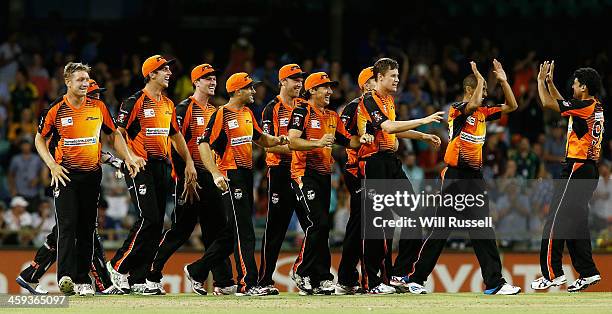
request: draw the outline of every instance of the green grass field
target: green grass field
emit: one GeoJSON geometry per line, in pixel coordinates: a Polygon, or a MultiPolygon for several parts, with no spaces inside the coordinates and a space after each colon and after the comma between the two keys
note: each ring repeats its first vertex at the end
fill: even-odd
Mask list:
{"type": "Polygon", "coordinates": [[[250,298],[229,296],[199,296],[192,294],[178,294],[152,297],[134,296],[97,296],[89,298],[70,297],[70,308],[40,309],[5,309],[0,308],[0,312],[23,313],[101,313],[108,314],[131,313],[236,313],[246,314],[255,313],[370,313],[377,312],[386,314],[411,312],[426,313],[454,312],[519,313],[602,313],[612,313],[612,293],[593,293],[585,292],[576,294],[562,293],[551,293],[523,294],[515,296],[489,296],[473,293],[441,293],[419,296],[404,294],[398,294],[390,296],[300,296],[294,293],[277,296],[255,297],[250,298]]]}

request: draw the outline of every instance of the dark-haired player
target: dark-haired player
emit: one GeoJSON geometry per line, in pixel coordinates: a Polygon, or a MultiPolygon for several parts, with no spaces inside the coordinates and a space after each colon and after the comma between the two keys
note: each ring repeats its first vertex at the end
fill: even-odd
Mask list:
{"type": "MultiPolygon", "coordinates": [[[[368,180],[395,179],[408,180],[401,166],[401,161],[396,157],[397,143],[396,137],[424,140],[435,146],[439,146],[441,141],[437,136],[412,130],[422,125],[441,121],[443,112],[438,112],[424,118],[406,121],[396,121],[395,106],[393,97],[397,90],[399,82],[399,66],[396,60],[388,58],[381,58],[373,65],[373,74],[376,84],[375,90],[365,94],[359,106],[358,121],[359,134],[373,132],[374,140],[371,144],[363,144],[359,150],[360,169],[365,179],[366,189],[368,180]]],[[[372,294],[386,294],[395,293],[396,289],[388,285],[389,281],[388,271],[384,265],[385,260],[390,254],[392,242],[388,236],[377,239],[364,239],[363,250],[363,266],[365,270],[363,285],[365,290],[372,294]]],[[[404,239],[399,249],[404,251],[401,255],[408,256],[415,255],[421,243],[421,239],[404,239]]]]}
{"type": "Polygon", "coordinates": [[[561,176],[562,182],[556,185],[550,212],[543,230],[540,254],[540,261],[542,276],[532,282],[531,287],[538,290],[561,285],[567,281],[562,268],[562,255],[566,243],[574,268],[580,277],[567,287],[569,292],[579,291],[599,282],[601,277],[592,257],[592,249],[588,225],[589,207],[588,203],[597,187],[599,177],[597,163],[600,159],[601,145],[604,129],[604,108],[596,97],[601,87],[601,79],[597,71],[591,68],[580,68],[573,73],[572,88],[573,92],[572,99],[565,100],[555,86],[553,81],[554,63],[546,61],[540,67],[538,78],[538,91],[543,107],[561,113],[561,116],[569,118],[565,159],[561,176]]]}
{"type": "MultiPolygon", "coordinates": [[[[501,114],[514,111],[518,106],[501,64],[495,59],[493,64],[496,77],[502,88],[506,100],[505,104],[491,106],[483,105],[483,99],[487,94],[486,82],[478,70],[475,63],[471,62],[472,74],[464,79],[463,86],[464,93],[462,101],[453,104],[450,109],[448,119],[450,140],[444,157],[447,167],[441,172],[442,184],[441,193],[454,196],[463,195],[486,195],[486,188],[481,169],[482,165],[482,149],[486,136],[486,122],[501,118],[501,114]]],[[[497,248],[495,232],[492,227],[467,229],[478,260],[486,289],[484,293],[490,295],[510,295],[517,294],[522,290],[518,287],[508,284],[502,276],[502,268],[500,256],[497,248]]],[[[433,228],[426,237],[408,276],[408,292],[415,294],[427,294],[423,285],[433,270],[452,230],[447,228],[433,228]]],[[[461,219],[481,219],[490,215],[487,200],[483,206],[472,206],[459,212],[451,206],[441,206],[436,209],[436,217],[457,217],[461,219]]]]}

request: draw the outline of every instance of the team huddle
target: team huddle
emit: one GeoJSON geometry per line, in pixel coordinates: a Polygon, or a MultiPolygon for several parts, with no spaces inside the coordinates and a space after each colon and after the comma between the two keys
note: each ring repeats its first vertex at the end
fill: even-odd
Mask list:
{"type": "MultiPolygon", "coordinates": [[[[399,85],[399,66],[395,60],[385,57],[360,72],[357,83],[363,94],[346,105],[341,114],[326,108],[337,84],[324,72],[307,74],[296,64],[286,64],[278,72],[280,92],[263,110],[260,124],[248,106],[254,102],[255,86],[260,83],[245,73],[235,73],[225,82],[230,101],[218,108],[211,103],[217,86],[217,71],[209,64],[198,65],[191,72],[194,94],[176,105],[162,92],[169,86],[171,61],[158,55],[148,58],[141,67],[146,87],[123,101],[115,118],[99,98],[104,89],[89,77],[89,66],[71,62],[63,69],[67,92],[42,113],[35,141],[38,153],[51,171],[57,224],[29,267],[22,271],[16,282],[32,294],[47,294],[39,285],[39,279],[56,260],[59,290],[66,295],[123,294],[164,295],[163,268],[173,253],[185,243],[199,222],[206,250],[200,259],[183,268],[194,293],[206,295],[205,283],[211,271],[215,295],[259,296],[280,294],[272,279],[282,244],[294,211],[305,235],[290,274],[301,295],[390,294],[400,292],[426,295],[425,282],[432,272],[448,238],[448,230],[435,228],[420,238],[400,239],[396,260],[392,260],[392,239],[363,237],[362,191],[369,180],[399,179],[409,181],[396,154],[399,138],[424,141],[437,148],[442,143],[438,136],[414,130],[420,126],[443,121],[444,111],[423,118],[405,121],[396,120],[394,97],[399,85]],[[123,174],[133,203],[139,215],[123,245],[108,262],[96,231],[97,207],[101,191],[101,165],[113,167],[123,174]],[[350,210],[336,282],[332,274],[329,242],[332,169],[332,145],[344,145],[348,159],[342,171],[350,195],[350,210]],[[253,223],[253,143],[265,148],[268,185],[268,210],[258,269],[255,256],[256,239],[253,223]],[[163,231],[166,199],[173,192],[176,199],[171,228],[163,231]],[[105,135],[119,157],[101,151],[101,134],[105,135]],[[233,252],[237,277],[235,281],[230,256],[233,252]],[[167,176],[173,177],[175,185],[168,184],[167,176]]],[[[596,187],[604,119],[602,105],[596,97],[602,80],[594,69],[582,67],[573,73],[572,98],[566,101],[553,84],[554,62],[545,62],[539,67],[538,90],[542,106],[570,118],[562,185],[556,186],[551,209],[543,231],[540,258],[542,276],[530,284],[533,289],[541,290],[567,283],[560,264],[566,242],[578,279],[567,286],[570,292],[582,290],[602,280],[592,257],[587,225],[588,203],[596,187]],[[571,237],[563,236],[558,230],[577,229],[582,234],[571,237]],[[571,198],[566,196],[567,190],[581,191],[571,198]]],[[[473,61],[470,75],[463,80],[463,99],[451,105],[448,113],[449,141],[444,158],[447,167],[441,172],[441,193],[483,193],[482,150],[486,136],[486,124],[519,107],[500,61],[493,60],[493,72],[505,96],[505,104],[485,105],[483,100],[487,95],[486,82],[473,61]]],[[[489,227],[469,235],[482,271],[485,295],[513,295],[522,291],[502,278],[502,266],[493,228],[489,227]]],[[[489,207],[477,209],[488,214],[489,207]]],[[[436,211],[443,216],[446,207],[436,211]]]]}

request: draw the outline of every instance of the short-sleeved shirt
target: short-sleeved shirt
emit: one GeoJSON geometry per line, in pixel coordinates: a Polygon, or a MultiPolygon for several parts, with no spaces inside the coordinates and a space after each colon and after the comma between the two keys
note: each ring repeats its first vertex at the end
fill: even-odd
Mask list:
{"type": "Polygon", "coordinates": [[[179,129],[176,119],[173,102],[165,95],[158,101],[143,90],[142,90],[127,98],[121,105],[116,120],[118,126],[126,129],[127,133],[127,144],[137,156],[147,159],[168,159],[170,148],[168,137],[177,133],[179,129]]]}
{"type": "Polygon", "coordinates": [[[115,123],[106,106],[102,101],[86,97],[81,106],[77,108],[68,102],[67,95],[53,102],[42,114],[39,123],[38,131],[43,137],[48,138],[48,148],[57,163],[69,170],[82,171],[93,171],[99,169],[101,152],[100,133],[110,134],[116,130],[115,123]]]}
{"type": "Polygon", "coordinates": [[[604,113],[602,104],[596,99],[581,100],[573,99],[568,101],[564,100],[558,100],[559,108],[562,116],[569,118],[566,147],[566,158],[598,161],[600,157],[602,137],[604,130],[604,113]]]}
{"type": "MultiPolygon", "coordinates": [[[[355,99],[345,106],[340,116],[340,118],[345,127],[347,131],[350,135],[358,135],[358,129],[357,125],[358,117],[358,111],[359,103],[362,101],[363,97],[360,97],[355,99]]],[[[358,176],[358,149],[346,148],[347,160],[345,167],[346,170],[354,176],[358,176]]]]}
{"type": "Polygon", "coordinates": [[[366,133],[374,135],[374,141],[370,144],[362,144],[358,153],[359,158],[365,158],[379,152],[383,152],[388,151],[393,153],[396,149],[396,136],[393,134],[389,134],[383,131],[381,124],[388,120],[395,121],[396,117],[395,108],[393,97],[389,95],[383,96],[374,91],[364,95],[359,105],[357,126],[360,136],[366,133]]]}
{"type": "MultiPolygon", "coordinates": [[[[293,108],[289,105],[283,102],[280,96],[278,96],[268,103],[264,109],[262,115],[262,127],[263,133],[275,136],[287,135],[289,122],[293,108]]],[[[266,163],[269,167],[281,165],[289,167],[291,164],[291,154],[272,153],[267,152],[266,155],[266,163]]]]}
{"type": "MultiPolygon", "coordinates": [[[[303,132],[301,138],[311,141],[315,141],[321,139],[326,134],[334,134],[336,139],[336,143],[345,146],[349,146],[351,136],[346,130],[337,113],[331,110],[318,108],[307,101],[300,99],[294,100],[295,108],[292,113],[289,129],[295,129],[303,132]]],[[[313,170],[320,174],[326,175],[331,173],[331,167],[334,161],[332,157],[332,147],[324,147],[322,148],[316,148],[306,151],[292,151],[291,174],[292,178],[298,181],[305,173],[306,169],[313,170]]]]}
{"type": "Polygon", "coordinates": [[[202,137],[199,142],[205,142],[209,144],[214,152],[217,154],[216,163],[220,171],[225,173],[229,170],[241,168],[252,169],[253,165],[252,154],[252,141],[257,140],[262,136],[262,132],[251,110],[246,106],[238,110],[231,109],[224,105],[216,111],[211,117],[202,137]]]}
{"type": "Polygon", "coordinates": [[[14,174],[15,186],[17,193],[18,194],[25,197],[35,197],[39,195],[39,191],[41,187],[40,183],[35,186],[30,185],[33,180],[39,177],[44,165],[38,155],[31,153],[26,159],[24,154],[15,155],[11,160],[9,167],[9,173],[14,174]]]}
{"type": "Polygon", "coordinates": [[[444,158],[444,160],[449,166],[463,168],[468,168],[480,170],[482,166],[482,150],[486,136],[486,122],[496,120],[501,118],[501,105],[479,107],[471,114],[466,113],[467,102],[458,102],[451,105],[448,116],[449,134],[449,141],[444,158]]]}
{"type": "MultiPolygon", "coordinates": [[[[198,149],[198,143],[212,116],[217,109],[215,106],[209,103],[203,104],[199,103],[195,98],[190,97],[180,102],[176,107],[176,118],[179,129],[184,137],[191,156],[194,162],[195,167],[200,170],[206,171],[198,149]]],[[[173,169],[173,174],[180,177],[184,176],[185,162],[173,147],[171,156],[173,169]]]]}

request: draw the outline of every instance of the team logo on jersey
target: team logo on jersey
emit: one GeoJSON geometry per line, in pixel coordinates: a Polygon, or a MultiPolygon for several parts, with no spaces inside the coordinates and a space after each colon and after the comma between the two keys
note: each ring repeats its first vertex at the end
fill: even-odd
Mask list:
{"type": "Polygon", "coordinates": [[[69,126],[73,125],[73,118],[71,117],[64,117],[66,118],[61,118],[61,125],[64,126],[69,126]]]}
{"type": "Polygon", "coordinates": [[[235,189],[234,192],[234,197],[236,200],[240,200],[242,198],[243,194],[241,189],[235,189]]]}
{"type": "Polygon", "coordinates": [[[475,125],[476,119],[474,117],[470,116],[471,117],[468,117],[466,121],[469,123],[467,124],[473,125],[471,126],[475,125]]]}
{"type": "Polygon", "coordinates": [[[204,125],[205,124],[205,120],[204,117],[196,117],[196,121],[198,126],[204,125]]]}
{"type": "Polygon", "coordinates": [[[154,109],[144,109],[144,117],[146,118],[155,117],[155,113],[154,109]]]}
{"type": "Polygon", "coordinates": [[[139,185],[138,191],[140,195],[145,195],[147,191],[146,185],[144,184],[140,184],[142,185],[139,185]]]}
{"type": "Polygon", "coordinates": [[[235,129],[239,127],[239,125],[238,121],[235,119],[228,121],[228,127],[231,131],[231,129],[235,129]]]}
{"type": "Polygon", "coordinates": [[[127,117],[126,113],[122,112],[121,111],[117,117],[117,122],[120,123],[124,123],[125,121],[126,115],[127,117]]]}
{"type": "Polygon", "coordinates": [[[564,100],[560,103],[562,103],[562,105],[566,107],[570,107],[571,106],[571,102],[567,101],[568,100],[564,100]]]}
{"type": "Polygon", "coordinates": [[[316,195],[314,191],[313,190],[309,190],[308,192],[307,190],[307,199],[310,200],[314,200],[314,199],[316,195]]]}
{"type": "Polygon", "coordinates": [[[301,117],[296,115],[293,119],[293,125],[298,126],[299,126],[301,121],[301,117]]]}
{"type": "Polygon", "coordinates": [[[269,124],[264,124],[263,127],[263,133],[268,134],[270,134],[270,129],[269,124]]]}
{"type": "Polygon", "coordinates": [[[376,123],[381,122],[383,119],[383,117],[381,113],[379,112],[381,111],[376,111],[372,112],[372,117],[376,123]]]}
{"type": "Polygon", "coordinates": [[[289,125],[289,119],[287,118],[281,118],[280,117],[279,122],[280,127],[285,127],[289,125]]]}
{"type": "Polygon", "coordinates": [[[277,204],[279,201],[279,197],[278,193],[273,193],[271,197],[271,200],[273,204],[277,204]]]}
{"type": "Polygon", "coordinates": [[[311,128],[313,128],[320,129],[321,127],[320,121],[318,120],[311,120],[311,128]]]}
{"type": "Polygon", "coordinates": [[[55,199],[56,198],[59,197],[60,193],[59,187],[55,187],[53,191],[53,195],[55,199]]]}

